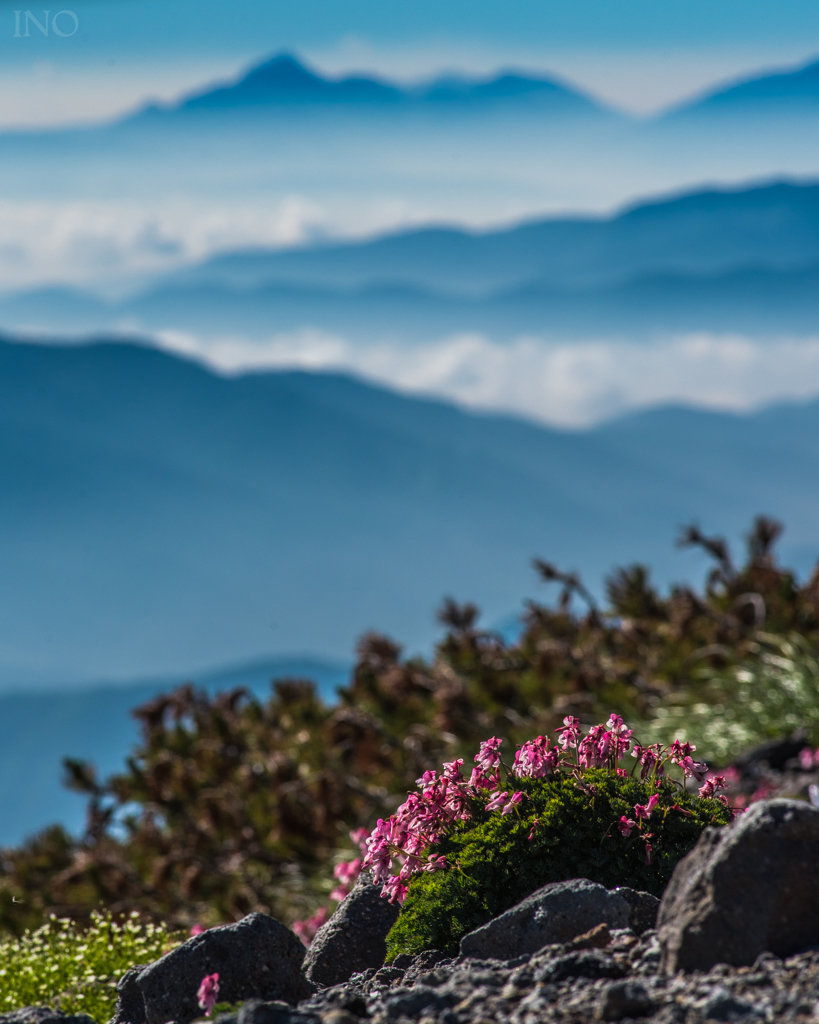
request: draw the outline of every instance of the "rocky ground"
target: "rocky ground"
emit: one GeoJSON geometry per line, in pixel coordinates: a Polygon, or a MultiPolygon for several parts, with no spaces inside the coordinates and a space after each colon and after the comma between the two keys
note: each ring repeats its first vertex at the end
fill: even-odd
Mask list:
{"type": "MultiPolygon", "coordinates": [[[[191,1024],[202,1016],[197,988],[205,977],[217,974],[221,999],[241,1007],[216,1018],[216,1024],[527,1024],[590,1024],[637,1021],[676,1024],[741,1021],[750,1024],[819,1024],[819,809],[799,800],[760,801],[725,829],[706,829],[695,848],[678,865],[661,901],[626,888],[609,890],[584,878],[547,885],[461,940],[461,955],[452,959],[433,949],[414,957],[403,955],[384,967],[385,939],[394,917],[380,898],[380,887],[363,878],[319,932],[307,956],[297,937],[281,923],[261,913],[203,932],[149,965],[136,965],[120,980],[117,1011],[110,1024],[191,1024]]],[[[39,1006],[0,1016],[0,1024],[95,1024],[86,1017],[69,1018],[39,1006]]]]}
{"type": "MultiPolygon", "coordinates": [[[[359,1024],[363,1021],[432,1024],[486,1024],[503,1021],[524,1024],[547,1021],[566,1022],[645,1020],[665,1024],[699,1024],[706,1021],[792,1022],[819,1021],[819,950],[811,950],[783,960],[769,953],[761,954],[753,965],[736,968],[719,963],[706,972],[679,973],[669,977],[661,973],[661,952],[656,930],[638,937],[628,928],[564,944],[548,946],[534,954],[505,962],[460,957],[451,961],[428,951],[408,963],[364,972],[346,983],[322,991],[294,1009],[279,1003],[274,1013],[259,1005],[244,1007],[235,1024],[359,1024]]],[[[234,1018],[224,1018],[218,1024],[229,1024],[234,1018]]]]}

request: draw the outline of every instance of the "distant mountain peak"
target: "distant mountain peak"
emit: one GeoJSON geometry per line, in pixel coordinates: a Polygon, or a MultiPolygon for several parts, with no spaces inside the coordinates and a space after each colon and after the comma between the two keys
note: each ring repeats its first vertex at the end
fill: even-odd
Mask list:
{"type": "Polygon", "coordinates": [[[320,88],[327,84],[320,76],[310,70],[293,55],[289,53],[280,53],[254,68],[242,79],[240,84],[266,88],[294,89],[311,89],[320,88]]]}
{"type": "Polygon", "coordinates": [[[217,108],[289,103],[351,103],[393,102],[406,98],[400,89],[373,77],[349,76],[333,79],[324,77],[308,67],[291,53],[281,53],[252,68],[235,83],[208,89],[189,98],[180,105],[182,109],[217,108]]]}
{"type": "Polygon", "coordinates": [[[406,88],[373,75],[363,74],[327,77],[312,69],[292,53],[283,52],[250,69],[236,81],[205,89],[182,100],[174,109],[183,111],[263,106],[313,104],[370,104],[405,105],[480,104],[501,102],[530,101],[545,103],[554,110],[572,113],[603,113],[603,108],[577,90],[554,79],[528,75],[514,70],[504,70],[492,77],[477,79],[465,76],[448,76],[406,88]]]}

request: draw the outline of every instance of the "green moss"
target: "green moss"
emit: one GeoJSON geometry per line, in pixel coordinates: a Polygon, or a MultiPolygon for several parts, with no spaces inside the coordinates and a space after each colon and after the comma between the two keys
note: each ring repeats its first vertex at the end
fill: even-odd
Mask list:
{"type": "Polygon", "coordinates": [[[654,788],[635,779],[619,777],[601,768],[584,772],[582,783],[569,776],[543,780],[516,780],[515,785],[528,795],[519,812],[505,815],[487,813],[456,826],[434,849],[446,855],[449,869],[415,876],[398,919],[387,940],[389,962],[400,953],[414,954],[433,947],[455,955],[461,937],[509,908],[545,884],[583,876],[608,887],[625,886],[661,895],[679,859],[693,847],[703,829],[710,825],[725,825],[732,814],[720,801],[689,796],[667,779],[659,787],[660,800],[651,817],[651,863],[647,865],[645,846],[636,829],[628,839],[616,827],[622,815],[634,818],[634,804],[646,804],[654,788]]]}
{"type": "Polygon", "coordinates": [[[31,1004],[49,1006],[69,1014],[86,1013],[100,1023],[113,1016],[116,1000],[116,982],[132,965],[155,961],[181,940],[162,925],[142,924],[135,914],[120,924],[108,914],[93,913],[90,927],[78,929],[72,921],[53,918],[44,926],[19,938],[5,938],[0,944],[0,1015],[31,1004]]]}

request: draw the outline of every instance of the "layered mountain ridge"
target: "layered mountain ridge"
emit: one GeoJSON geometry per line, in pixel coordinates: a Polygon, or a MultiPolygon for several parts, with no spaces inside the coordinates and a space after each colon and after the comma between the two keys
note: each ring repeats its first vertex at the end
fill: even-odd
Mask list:
{"type": "Polygon", "coordinates": [[[151,105],[146,112],[182,114],[199,111],[220,111],[264,107],[269,108],[312,105],[383,107],[394,109],[419,107],[476,106],[515,103],[534,104],[545,112],[577,115],[613,113],[578,90],[556,80],[513,72],[502,72],[491,78],[472,78],[449,75],[414,86],[404,86],[376,77],[361,74],[331,78],[314,71],[291,54],[279,54],[251,68],[234,82],[207,87],[170,105],[151,105]]]}

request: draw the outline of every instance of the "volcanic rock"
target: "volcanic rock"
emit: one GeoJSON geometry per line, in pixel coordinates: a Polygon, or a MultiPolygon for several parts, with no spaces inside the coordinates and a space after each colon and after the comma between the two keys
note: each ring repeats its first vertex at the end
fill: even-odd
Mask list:
{"type": "Polygon", "coordinates": [[[192,938],[134,975],[130,971],[120,982],[117,1010],[113,1019],[118,1024],[165,1024],[170,1021],[185,1024],[203,1015],[196,998],[200,983],[206,975],[219,973],[219,1002],[236,1003],[251,999],[270,1001],[278,1000],[294,1004],[310,995],[315,989],[305,978],[300,968],[306,951],[299,939],[279,921],[264,914],[254,913],[234,924],[212,928],[192,938]],[[137,1018],[138,1003],[134,992],[137,988],[142,998],[142,1014],[137,1018]]]}
{"type": "Polygon", "coordinates": [[[668,972],[706,970],[716,964],[751,965],[764,950],[782,958],[819,943],[819,809],[797,800],[770,800],[754,804],[727,828],[705,830],[693,850],[678,863],[661,903],[658,922],[664,969],[668,972]]]}
{"type": "Polygon", "coordinates": [[[322,986],[334,985],[348,980],[354,973],[383,966],[386,954],[386,937],[398,917],[399,907],[381,897],[382,886],[373,884],[370,873],[364,873],[359,878],[354,888],[340,904],[333,915],[318,931],[306,955],[303,966],[306,977],[315,984],[322,986]]]}
{"type": "Polygon", "coordinates": [[[624,897],[584,878],[545,885],[498,917],[463,937],[460,946],[462,956],[485,958],[510,959],[535,952],[548,944],[565,943],[604,922],[613,930],[628,927],[631,907],[624,897]]]}

